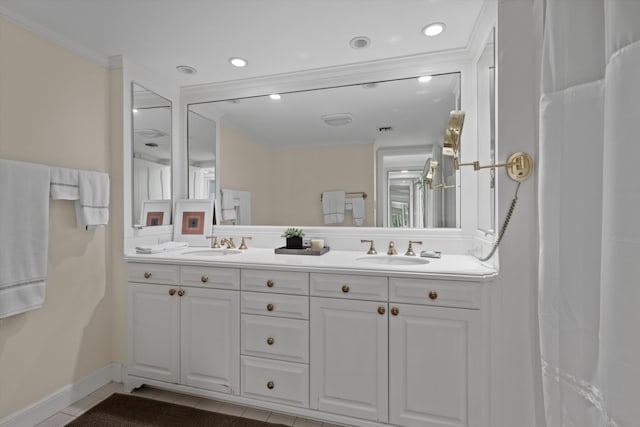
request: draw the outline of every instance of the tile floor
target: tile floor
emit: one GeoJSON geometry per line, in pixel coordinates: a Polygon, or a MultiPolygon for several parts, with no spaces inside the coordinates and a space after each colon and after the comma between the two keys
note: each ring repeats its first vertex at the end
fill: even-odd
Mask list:
{"type": "MultiPolygon", "coordinates": [[[[135,390],[132,394],[155,399],[217,412],[273,423],[282,424],[293,427],[336,427],[335,425],[316,421],[267,411],[188,395],[143,386],[135,390]]],[[[123,385],[118,383],[110,383],[38,424],[36,427],[62,427],[113,393],[123,393],[123,385]]]]}

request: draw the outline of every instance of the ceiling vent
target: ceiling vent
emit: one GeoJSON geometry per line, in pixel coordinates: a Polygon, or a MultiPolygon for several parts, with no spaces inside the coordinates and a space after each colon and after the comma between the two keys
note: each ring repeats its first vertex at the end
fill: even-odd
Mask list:
{"type": "Polygon", "coordinates": [[[391,126],[386,126],[384,127],[379,127],[379,132],[384,133],[393,131],[393,127],[391,126]]]}
{"type": "Polygon", "coordinates": [[[352,115],[349,113],[341,113],[337,114],[334,114],[321,116],[322,120],[329,126],[341,126],[349,124],[352,122],[352,115]]]}
{"type": "Polygon", "coordinates": [[[157,129],[150,128],[148,129],[141,129],[135,130],[135,134],[141,137],[151,139],[156,139],[168,136],[168,133],[165,132],[157,129]]]}

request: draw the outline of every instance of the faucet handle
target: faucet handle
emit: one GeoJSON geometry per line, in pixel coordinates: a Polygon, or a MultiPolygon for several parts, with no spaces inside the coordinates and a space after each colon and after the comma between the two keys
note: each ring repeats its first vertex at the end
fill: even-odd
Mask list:
{"type": "Polygon", "coordinates": [[[417,244],[422,245],[422,241],[409,241],[408,249],[407,250],[405,254],[405,256],[414,256],[416,255],[414,251],[413,252],[412,244],[417,244]]]}
{"type": "Polygon", "coordinates": [[[238,249],[243,250],[248,249],[248,248],[245,243],[245,239],[250,240],[252,240],[252,237],[244,237],[243,235],[241,243],[238,249]]]}
{"type": "Polygon", "coordinates": [[[367,252],[368,255],[374,255],[378,253],[374,247],[374,240],[369,240],[363,239],[362,238],[361,243],[370,243],[370,247],[368,251],[367,252]]]}
{"type": "Polygon", "coordinates": [[[206,236],[206,239],[212,239],[211,246],[211,248],[220,248],[220,244],[219,246],[217,239],[217,236],[212,235],[210,236],[206,236]]]}
{"type": "Polygon", "coordinates": [[[389,244],[387,252],[388,255],[397,255],[397,252],[395,248],[395,244],[394,241],[390,241],[389,244]]]}

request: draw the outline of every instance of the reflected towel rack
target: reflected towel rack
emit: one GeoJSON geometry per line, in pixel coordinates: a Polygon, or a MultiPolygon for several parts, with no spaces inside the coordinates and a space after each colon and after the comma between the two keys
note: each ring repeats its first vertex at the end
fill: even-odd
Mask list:
{"type": "MultiPolygon", "coordinates": [[[[367,193],[365,192],[346,192],[345,195],[346,198],[351,198],[360,196],[361,197],[364,199],[368,198],[367,197],[367,193]]],[[[322,193],[320,198],[321,202],[323,198],[322,193]]]]}

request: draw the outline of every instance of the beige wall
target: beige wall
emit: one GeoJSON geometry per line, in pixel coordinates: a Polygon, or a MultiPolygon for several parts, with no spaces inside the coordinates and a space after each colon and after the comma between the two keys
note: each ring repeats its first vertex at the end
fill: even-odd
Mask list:
{"type": "MultiPolygon", "coordinates": [[[[43,308],[0,321],[0,419],[109,364],[114,358],[114,343],[122,340],[114,337],[114,294],[106,278],[111,279],[111,236],[122,235],[120,213],[112,211],[112,226],[94,231],[86,231],[76,227],[73,201],[50,201],[49,254],[45,304],[43,308]]],[[[121,199],[121,166],[112,169],[110,133],[110,77],[108,71],[0,17],[0,158],[110,172],[113,182],[112,199],[121,199]]]]}
{"type": "MultiPolygon", "coordinates": [[[[221,126],[221,184],[223,188],[252,191],[252,225],[281,225],[324,226],[320,196],[325,190],[365,191],[369,197],[365,200],[365,226],[373,226],[375,221],[374,208],[374,144],[322,147],[270,149],[231,129],[221,126]]],[[[346,211],[343,226],[352,226],[351,211],[346,211]]]]}

